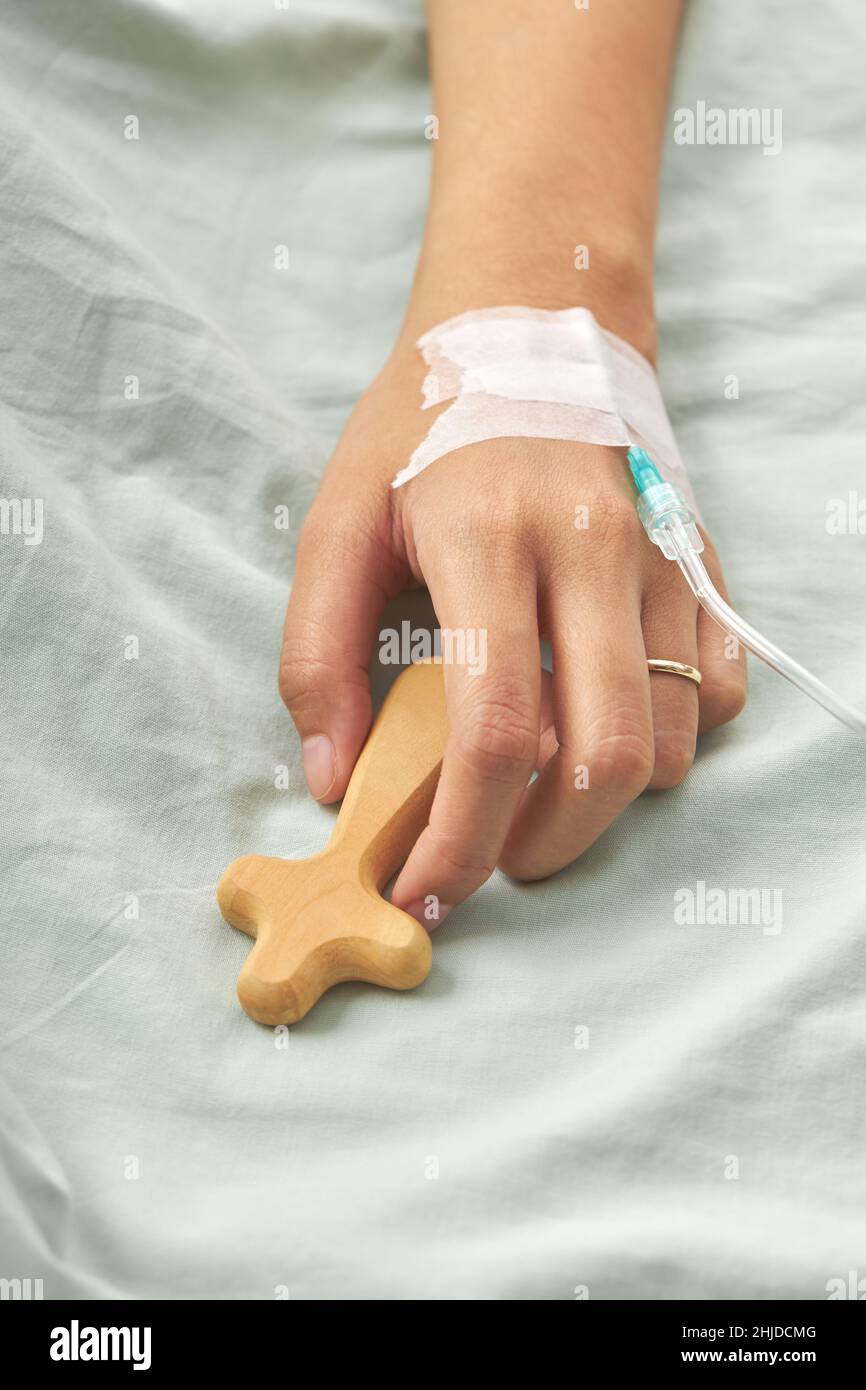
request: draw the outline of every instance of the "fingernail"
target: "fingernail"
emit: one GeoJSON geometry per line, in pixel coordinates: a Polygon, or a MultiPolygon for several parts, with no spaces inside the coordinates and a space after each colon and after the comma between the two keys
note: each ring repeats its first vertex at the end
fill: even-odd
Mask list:
{"type": "Polygon", "coordinates": [[[318,801],[327,794],[334,782],[336,775],[336,755],[332,741],[326,735],[314,735],[303,740],[302,745],[305,777],[310,791],[318,801]]]}
{"type": "Polygon", "coordinates": [[[432,894],[426,898],[417,900],[401,909],[416,919],[430,932],[439,926],[451,910],[451,905],[442,904],[432,894]]]}

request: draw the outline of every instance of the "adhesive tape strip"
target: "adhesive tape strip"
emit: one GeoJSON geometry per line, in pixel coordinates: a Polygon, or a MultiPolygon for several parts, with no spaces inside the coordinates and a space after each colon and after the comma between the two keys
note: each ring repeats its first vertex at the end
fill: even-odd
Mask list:
{"type": "Polygon", "coordinates": [[[406,466],[393,480],[392,487],[400,487],[443,456],[468,445],[504,437],[543,438],[616,446],[640,445],[652,456],[663,476],[682,490],[698,515],[690,484],[670,426],[655,373],[649,362],[623,339],[601,327],[586,307],[552,311],[518,306],[471,311],[452,318],[425,334],[417,343],[429,370],[422,386],[424,410],[451,400],[453,404],[439,415],[406,466]]]}

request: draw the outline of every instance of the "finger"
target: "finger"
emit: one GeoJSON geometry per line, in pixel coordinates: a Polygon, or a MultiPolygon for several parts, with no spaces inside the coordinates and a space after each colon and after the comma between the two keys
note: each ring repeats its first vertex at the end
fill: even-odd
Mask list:
{"type": "Polygon", "coordinates": [[[342,797],[371,721],[371,701],[367,671],[381,608],[402,586],[400,567],[376,525],[367,527],[348,518],[334,521],[334,508],[316,506],[300,534],[295,575],[285,621],[279,676],[279,689],[301,737],[306,780],[312,795],[322,802],[332,802],[342,797]]]}
{"type": "MultiPolygon", "coordinates": [[[[654,768],[649,787],[656,790],[674,787],[684,780],[694,761],[699,715],[698,686],[688,678],[679,675],[650,671],[650,682],[653,728],[654,768]]],[[[646,657],[671,660],[698,667],[697,616],[698,604],[679,572],[666,561],[664,567],[652,581],[644,598],[642,620],[646,657]]]]}
{"type": "MultiPolygon", "coordinates": [[[[699,657],[697,661],[703,677],[699,693],[700,718],[699,732],[711,730],[733,719],[742,712],[747,698],[746,650],[701,608],[698,613],[697,636],[699,657]]],[[[716,587],[727,602],[728,594],[718,558],[712,545],[707,541],[704,556],[705,564],[716,587]]]]}
{"type": "Polygon", "coordinates": [[[546,597],[554,658],[553,669],[554,715],[558,748],[535,782],[525,791],[499,862],[514,877],[533,879],[553,873],[580,855],[647,785],[653,772],[652,722],[649,678],[640,619],[640,590],[636,579],[633,588],[612,591],[610,598],[581,596],[573,578],[552,576],[546,597]]]}
{"type": "Polygon", "coordinates": [[[486,632],[486,669],[473,674],[467,665],[446,665],[446,690],[450,729],[441,775],[428,823],[396,882],[391,900],[431,927],[490,877],[520,798],[534,769],[539,739],[540,661],[535,576],[527,560],[506,554],[498,547],[495,559],[488,555],[427,575],[431,593],[443,629],[486,632]],[[434,913],[422,905],[434,901],[434,913]]]}

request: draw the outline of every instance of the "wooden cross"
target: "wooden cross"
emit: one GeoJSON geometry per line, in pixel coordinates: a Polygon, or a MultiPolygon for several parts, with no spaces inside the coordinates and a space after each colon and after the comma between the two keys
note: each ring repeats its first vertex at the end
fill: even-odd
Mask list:
{"type": "Polygon", "coordinates": [[[238,979],[237,992],[242,1006],[254,1020],[271,1025],[297,1023],[332,984],[357,979],[400,990],[420,985],[429,972],[432,954],[429,935],[420,923],[382,898],[381,890],[402,863],[426,823],[440,771],[448,731],[442,665],[416,664],[403,671],[389,692],[356,765],[327,848],[304,861],[249,855],[232,862],[220,879],[216,897],[226,922],[256,939],[238,979]]]}

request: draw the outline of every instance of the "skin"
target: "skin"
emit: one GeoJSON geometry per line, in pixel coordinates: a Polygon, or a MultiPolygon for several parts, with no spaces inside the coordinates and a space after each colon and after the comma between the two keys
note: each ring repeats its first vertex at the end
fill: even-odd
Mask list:
{"type": "MultiPolygon", "coordinates": [[[[730,654],[725,635],[698,607],[679,573],[648,541],[638,521],[623,451],[569,442],[514,439],[489,441],[451,453],[396,492],[389,484],[428,430],[436,412],[419,410],[424,366],[414,343],[425,330],[466,309],[517,303],[552,310],[586,304],[601,322],[654,362],[653,247],[659,165],[667,94],[681,9],[680,0],[594,0],[588,12],[549,0],[432,0],[428,9],[434,111],[438,119],[427,227],[404,324],[387,364],[351,415],[302,531],[280,665],[280,690],[302,738],[309,789],[323,803],[342,797],[372,719],[367,669],[375,647],[383,604],[407,587],[427,584],[441,627],[487,629],[487,669],[482,675],[452,664],[445,671],[451,733],[431,817],[395,884],[392,900],[430,927],[424,899],[439,899],[439,921],[486,880],[497,864],[516,878],[539,879],[572,862],[643,790],[673,788],[688,774],[698,734],[735,717],[746,701],[745,657],[730,654]],[[648,655],[697,665],[704,684],[647,671],[648,655]],[[540,672],[540,638],[553,645],[553,678],[540,672]],[[589,248],[590,269],[574,269],[575,246],[589,248]],[[577,505],[590,509],[587,529],[574,528],[577,505]],[[575,788],[576,768],[586,767],[588,786],[575,788]]],[[[707,568],[725,593],[716,552],[705,533],[707,568]]]]}

